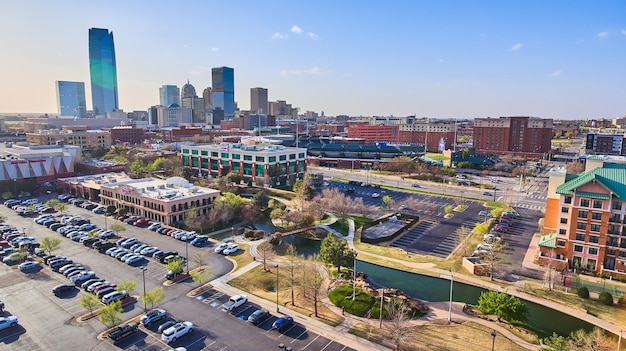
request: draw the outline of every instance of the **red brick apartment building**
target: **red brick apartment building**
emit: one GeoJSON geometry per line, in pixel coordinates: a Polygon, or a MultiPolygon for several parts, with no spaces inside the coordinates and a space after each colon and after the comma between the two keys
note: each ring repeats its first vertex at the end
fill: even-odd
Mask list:
{"type": "Polygon", "coordinates": [[[364,125],[352,126],[348,128],[348,138],[359,138],[364,139],[366,144],[373,144],[377,142],[383,142],[413,144],[425,144],[428,151],[438,151],[440,141],[443,140],[445,144],[445,149],[450,149],[454,146],[455,130],[455,125],[452,123],[416,123],[414,124],[403,124],[390,126],[386,125],[376,125],[378,126],[364,125]]]}
{"type": "Polygon", "coordinates": [[[540,157],[551,152],[551,141],[553,134],[553,120],[530,117],[501,117],[499,118],[478,118],[474,120],[473,132],[474,146],[478,154],[510,154],[521,157],[540,157]]]}
{"type": "Polygon", "coordinates": [[[399,126],[384,126],[380,125],[376,126],[368,125],[360,125],[358,126],[350,126],[348,129],[348,138],[359,138],[364,139],[366,144],[372,144],[378,142],[390,142],[395,143],[399,142],[399,126]]]}
{"type": "Polygon", "coordinates": [[[132,124],[131,125],[117,126],[110,129],[111,139],[113,143],[121,143],[140,144],[144,141],[145,137],[145,131],[143,128],[139,128],[132,124]]]}

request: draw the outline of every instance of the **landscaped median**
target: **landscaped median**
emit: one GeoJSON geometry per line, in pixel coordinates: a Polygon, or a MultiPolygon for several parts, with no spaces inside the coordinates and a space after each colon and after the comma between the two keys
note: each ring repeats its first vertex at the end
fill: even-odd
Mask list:
{"type": "MultiPolygon", "coordinates": [[[[86,314],[80,316],[75,319],[79,322],[83,322],[95,317],[99,316],[102,313],[103,309],[107,307],[108,306],[104,306],[100,308],[98,308],[98,309],[86,314]]],[[[131,296],[126,299],[121,301],[121,307],[124,307],[130,304],[134,303],[138,301],[139,296],[131,296]]]]}
{"type": "Polygon", "coordinates": [[[130,319],[112,327],[104,331],[97,335],[97,339],[100,340],[106,340],[111,332],[115,330],[121,325],[128,325],[134,323],[138,325],[139,325],[141,318],[146,314],[141,314],[139,315],[134,317],[130,319]]]}
{"type": "MultiPolygon", "coordinates": [[[[198,277],[200,278],[203,275],[208,275],[206,274],[211,272],[210,271],[208,266],[202,266],[194,268],[187,273],[182,273],[174,279],[170,280],[166,280],[163,284],[163,286],[170,286],[175,284],[186,280],[191,277],[191,278],[198,277]]],[[[201,278],[206,278],[206,276],[205,276],[201,278]]],[[[207,278],[205,281],[208,280],[207,278]]]]}

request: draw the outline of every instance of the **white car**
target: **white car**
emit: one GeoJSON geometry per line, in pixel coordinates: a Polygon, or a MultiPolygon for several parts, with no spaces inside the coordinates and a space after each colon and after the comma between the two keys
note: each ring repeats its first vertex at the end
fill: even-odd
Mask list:
{"type": "Polygon", "coordinates": [[[224,255],[229,255],[239,251],[240,248],[238,244],[229,244],[229,246],[221,252],[224,255]]]}
{"type": "Polygon", "coordinates": [[[151,256],[152,254],[158,250],[158,249],[159,248],[150,246],[148,247],[143,248],[140,252],[141,255],[151,256]]]}
{"type": "Polygon", "coordinates": [[[214,249],[215,254],[216,253],[220,253],[227,248],[228,248],[229,244],[230,243],[222,243],[214,249]]]}
{"type": "Polygon", "coordinates": [[[163,331],[161,338],[163,342],[169,343],[173,343],[181,337],[193,331],[193,323],[188,321],[184,322],[179,322],[163,331]]]}
{"type": "Polygon", "coordinates": [[[372,198],[379,198],[381,196],[380,193],[374,192],[376,193],[372,193],[372,198]]]}
{"type": "Polygon", "coordinates": [[[126,263],[130,265],[140,262],[144,260],[144,257],[140,255],[136,254],[134,254],[134,255],[126,259],[125,262],[126,263]]]}
{"type": "Polygon", "coordinates": [[[194,239],[197,235],[195,231],[191,231],[186,233],[180,238],[180,240],[185,241],[190,241],[194,239]]]}
{"type": "Polygon", "coordinates": [[[16,316],[9,316],[7,317],[0,317],[0,330],[6,329],[7,328],[16,326],[18,324],[18,320],[16,316]]]}

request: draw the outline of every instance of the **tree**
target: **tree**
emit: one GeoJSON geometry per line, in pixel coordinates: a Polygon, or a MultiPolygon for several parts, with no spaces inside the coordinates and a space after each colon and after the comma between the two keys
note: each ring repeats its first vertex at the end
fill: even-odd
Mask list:
{"type": "Polygon", "coordinates": [[[462,257],[468,257],[471,253],[471,241],[468,239],[471,234],[471,232],[466,226],[462,226],[456,230],[454,234],[455,245],[458,251],[457,252],[461,253],[462,257]]]}
{"type": "Polygon", "coordinates": [[[311,186],[309,177],[305,174],[302,180],[298,180],[294,183],[293,190],[295,194],[295,199],[299,204],[298,209],[304,208],[305,201],[311,200],[315,194],[312,186],[311,186]]]}
{"type": "Polygon", "coordinates": [[[107,215],[111,215],[111,214],[115,213],[116,209],[117,208],[113,205],[108,205],[106,208],[106,213],[107,215]]]}
{"type": "Polygon", "coordinates": [[[192,255],[191,262],[194,263],[194,266],[197,267],[201,266],[204,262],[204,261],[207,256],[207,251],[198,251],[192,255]]]}
{"type": "Polygon", "coordinates": [[[542,351],[567,351],[567,344],[568,340],[564,337],[557,334],[553,332],[551,336],[544,338],[543,343],[546,346],[540,350],[542,351]]]}
{"type": "Polygon", "coordinates": [[[40,249],[49,255],[53,252],[58,250],[61,246],[61,239],[57,237],[47,236],[42,238],[40,246],[40,249]]]}
{"type": "Polygon", "coordinates": [[[411,308],[405,300],[396,299],[394,298],[387,302],[384,306],[390,319],[390,323],[385,326],[397,350],[400,350],[402,345],[407,341],[411,339],[413,335],[411,328],[408,322],[413,318],[411,308]]]}
{"type": "Polygon", "coordinates": [[[193,281],[197,283],[202,284],[206,282],[211,278],[212,274],[212,272],[206,267],[201,271],[193,273],[191,277],[193,281]]]}
{"type": "Polygon", "coordinates": [[[164,300],[164,291],[162,287],[158,287],[151,290],[147,291],[143,294],[142,298],[145,304],[149,306],[152,309],[154,305],[158,304],[164,300]]]}
{"type": "Polygon", "coordinates": [[[195,175],[195,171],[191,168],[187,166],[185,166],[182,168],[181,175],[182,177],[188,180],[189,180],[195,175]]]}
{"type": "Polygon", "coordinates": [[[587,287],[585,286],[583,286],[579,288],[578,287],[577,294],[580,298],[587,299],[589,298],[589,291],[587,287]]]}
{"type": "Polygon", "coordinates": [[[7,192],[3,192],[1,196],[2,196],[2,198],[6,200],[11,198],[13,197],[13,193],[10,191],[5,191],[7,192]]]}
{"type": "Polygon", "coordinates": [[[355,252],[349,248],[345,240],[337,238],[332,233],[328,233],[325,239],[322,240],[319,256],[324,263],[337,267],[337,272],[340,272],[340,266],[351,267],[354,261],[355,256],[355,252]]]}
{"type": "Polygon", "coordinates": [[[258,191],[260,192],[256,193],[252,199],[252,202],[258,206],[263,207],[267,207],[268,205],[269,198],[265,192],[263,191],[258,191]]]}
{"type": "Polygon", "coordinates": [[[115,301],[100,309],[99,319],[101,323],[110,328],[120,323],[123,320],[119,317],[122,311],[121,301],[115,301]]]}
{"type": "Polygon", "coordinates": [[[484,235],[488,233],[489,231],[489,225],[485,223],[476,223],[474,227],[473,231],[481,235],[484,235]]]}
{"type": "Polygon", "coordinates": [[[387,208],[391,208],[392,204],[393,206],[394,201],[392,197],[388,195],[386,195],[382,197],[382,201],[385,205],[387,208]]]}
{"type": "Polygon", "coordinates": [[[121,232],[125,231],[126,229],[126,225],[122,223],[118,222],[115,222],[109,225],[109,229],[115,233],[117,235],[121,232]]]}
{"type": "Polygon", "coordinates": [[[1,214],[0,215],[0,222],[5,222],[7,218],[5,215],[1,214]]]}
{"type": "Polygon", "coordinates": [[[287,266],[290,278],[291,298],[291,304],[295,307],[295,298],[296,272],[298,264],[300,260],[297,254],[297,251],[294,245],[290,244],[287,244],[285,259],[287,260],[287,266]]]}
{"type": "Polygon", "coordinates": [[[180,258],[178,258],[172,260],[166,264],[165,268],[169,271],[170,271],[175,274],[179,274],[183,272],[184,266],[184,259],[180,258]]]}
{"type": "Polygon", "coordinates": [[[323,284],[323,279],[320,272],[324,268],[319,265],[319,255],[313,254],[306,260],[303,266],[304,270],[303,277],[303,286],[304,290],[308,291],[308,297],[312,300],[313,304],[315,317],[319,317],[318,310],[318,304],[321,299],[321,288],[323,284]]]}
{"type": "Polygon", "coordinates": [[[453,206],[449,205],[446,205],[444,208],[444,212],[448,215],[450,215],[453,211],[453,206]]]}
{"type": "Polygon", "coordinates": [[[214,183],[216,189],[223,193],[232,192],[234,189],[231,182],[227,176],[220,176],[218,177],[217,177],[214,183]]]}
{"type": "Polygon", "coordinates": [[[509,322],[524,322],[527,320],[528,310],[525,304],[518,298],[502,292],[490,291],[481,293],[478,302],[477,309],[486,314],[492,314],[509,322]]]}
{"type": "Polygon", "coordinates": [[[261,258],[263,262],[263,270],[267,272],[266,261],[266,260],[270,260],[275,257],[276,253],[274,246],[267,241],[265,241],[257,246],[257,251],[261,258]]]}
{"type": "Polygon", "coordinates": [[[132,294],[130,293],[135,290],[137,283],[136,281],[126,280],[121,280],[117,285],[117,290],[121,292],[125,290],[128,294],[132,294]]]}
{"type": "Polygon", "coordinates": [[[602,330],[598,328],[595,328],[588,333],[581,329],[571,333],[568,339],[566,351],[605,351],[613,350],[612,342],[607,338],[602,330]]]}
{"type": "Polygon", "coordinates": [[[91,294],[86,294],[81,296],[80,301],[81,306],[86,309],[89,310],[90,314],[93,313],[93,308],[98,306],[100,305],[100,301],[95,295],[91,294]]]}
{"type": "Polygon", "coordinates": [[[508,255],[506,251],[507,244],[501,240],[495,240],[492,244],[492,249],[487,251],[484,255],[481,256],[481,262],[486,265],[489,273],[490,279],[493,281],[494,276],[499,267],[508,260],[508,255]]]}
{"type": "Polygon", "coordinates": [[[608,306],[612,306],[614,304],[614,300],[612,294],[606,291],[599,293],[598,302],[599,302],[604,305],[608,306]]]}
{"type": "Polygon", "coordinates": [[[227,177],[228,177],[229,181],[234,184],[240,184],[243,179],[243,177],[240,173],[234,172],[230,172],[232,173],[229,173],[227,177]]]}
{"type": "Polygon", "coordinates": [[[199,216],[199,210],[194,206],[192,206],[185,214],[184,221],[185,227],[189,229],[194,230],[200,231],[202,228],[202,221],[203,217],[199,216]]]}

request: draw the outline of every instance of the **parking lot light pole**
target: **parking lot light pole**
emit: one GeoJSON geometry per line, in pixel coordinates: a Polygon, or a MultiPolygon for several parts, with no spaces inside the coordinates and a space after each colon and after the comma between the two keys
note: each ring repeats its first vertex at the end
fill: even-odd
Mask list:
{"type": "Polygon", "coordinates": [[[356,280],[357,276],[356,267],[356,259],[357,253],[354,249],[353,252],[354,256],[353,271],[353,293],[352,300],[355,301],[356,293],[356,280]]]}
{"type": "Polygon", "coordinates": [[[187,274],[189,274],[189,267],[188,262],[189,264],[188,253],[188,242],[189,241],[185,240],[185,246],[186,256],[185,260],[186,270],[187,274]]]}
{"type": "Polygon", "coordinates": [[[451,320],[451,311],[452,307],[453,289],[453,282],[454,282],[453,278],[453,274],[450,269],[450,288],[449,297],[450,297],[449,302],[448,321],[450,324],[451,320]]]}
{"type": "Polygon", "coordinates": [[[274,265],[274,266],[276,269],[276,311],[278,314],[279,310],[279,266],[276,262],[274,265]]]}
{"type": "Polygon", "coordinates": [[[107,213],[105,212],[104,216],[104,220],[105,230],[108,230],[107,219],[107,213]]]}
{"type": "Polygon", "coordinates": [[[145,272],[147,269],[147,267],[145,266],[141,266],[140,268],[142,272],[143,288],[143,292],[142,299],[144,303],[144,312],[147,312],[146,298],[146,294],[145,277],[145,272]]]}
{"type": "Polygon", "coordinates": [[[383,307],[384,299],[384,288],[381,287],[381,298],[379,316],[379,328],[382,328],[383,307]]]}
{"type": "Polygon", "coordinates": [[[495,347],[495,339],[497,335],[496,331],[494,329],[491,333],[492,339],[493,337],[492,342],[492,351],[494,351],[495,347]]]}

